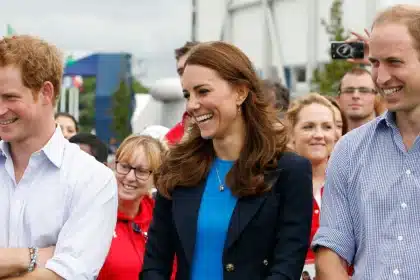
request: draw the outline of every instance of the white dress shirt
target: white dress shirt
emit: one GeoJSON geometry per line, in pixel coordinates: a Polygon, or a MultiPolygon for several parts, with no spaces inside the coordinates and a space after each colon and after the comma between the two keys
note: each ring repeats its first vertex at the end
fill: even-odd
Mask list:
{"type": "Polygon", "coordinates": [[[42,247],[56,246],[54,256],[46,263],[46,267],[66,279],[76,280],[95,279],[107,255],[116,223],[117,213],[117,186],[115,176],[111,170],[80,149],[76,144],[69,143],[63,136],[61,130],[57,127],[53,136],[43,148],[31,156],[29,163],[20,181],[16,183],[12,158],[9,151],[9,145],[2,140],[0,144],[0,248],[21,248],[33,246],[42,247]]]}

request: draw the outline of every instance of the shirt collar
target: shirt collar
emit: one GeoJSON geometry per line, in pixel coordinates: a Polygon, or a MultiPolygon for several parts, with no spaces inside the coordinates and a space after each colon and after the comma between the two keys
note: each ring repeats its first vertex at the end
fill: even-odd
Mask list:
{"type": "MultiPolygon", "coordinates": [[[[65,144],[66,139],[64,137],[59,126],[57,124],[55,131],[53,135],[44,147],[40,151],[33,153],[36,154],[42,151],[45,155],[56,167],[60,168],[62,164],[63,157],[65,144]]],[[[9,146],[8,142],[2,141],[0,143],[0,149],[1,155],[7,158],[10,158],[10,153],[9,146]]]]}
{"type": "Polygon", "coordinates": [[[46,156],[56,167],[60,168],[62,164],[64,154],[65,142],[66,141],[67,141],[64,137],[60,128],[61,127],[57,125],[55,131],[53,135],[47,143],[41,150],[46,156]]]}
{"type": "Polygon", "coordinates": [[[387,110],[383,114],[379,116],[378,125],[385,125],[388,127],[396,127],[396,121],[395,112],[391,112],[387,110]]]}
{"type": "Polygon", "coordinates": [[[6,142],[2,140],[0,143],[0,151],[2,156],[7,158],[11,157],[8,155],[10,155],[9,146],[6,142]]]}

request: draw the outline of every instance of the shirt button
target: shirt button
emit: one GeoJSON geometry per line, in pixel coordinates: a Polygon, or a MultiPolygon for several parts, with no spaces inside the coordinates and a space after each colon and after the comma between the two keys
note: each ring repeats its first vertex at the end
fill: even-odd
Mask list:
{"type": "Polygon", "coordinates": [[[399,273],[399,270],[398,269],[394,269],[393,273],[396,275],[400,274],[399,273]]]}
{"type": "Polygon", "coordinates": [[[406,172],[407,175],[410,175],[411,174],[411,170],[407,169],[406,172]]]}
{"type": "Polygon", "coordinates": [[[235,269],[234,265],[230,263],[228,264],[227,264],[225,268],[227,272],[233,272],[235,269]]]}
{"type": "Polygon", "coordinates": [[[401,206],[401,207],[405,209],[407,206],[407,204],[406,203],[402,203],[401,206]]]}
{"type": "Polygon", "coordinates": [[[403,236],[398,236],[398,241],[402,241],[403,240],[403,236]]]}

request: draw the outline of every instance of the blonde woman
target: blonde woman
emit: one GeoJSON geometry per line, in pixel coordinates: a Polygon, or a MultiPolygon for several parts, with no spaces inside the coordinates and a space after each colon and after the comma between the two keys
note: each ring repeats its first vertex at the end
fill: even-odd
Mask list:
{"type": "Polygon", "coordinates": [[[118,186],[118,196],[119,202],[117,223],[111,247],[105,263],[100,272],[98,280],[106,279],[107,280],[132,280],[137,279],[142,267],[148,228],[151,220],[154,206],[154,200],[150,197],[150,192],[153,187],[153,183],[155,171],[160,167],[165,149],[160,141],[149,136],[141,135],[143,136],[130,136],[123,141],[116,153],[115,170],[118,186]]]}
{"type": "MultiPolygon", "coordinates": [[[[319,227],[319,219],[321,208],[321,198],[325,181],[325,173],[328,161],[337,139],[337,115],[333,104],[325,97],[317,93],[311,93],[293,101],[286,114],[286,118],[290,129],[290,145],[296,153],[310,160],[312,166],[313,206],[312,223],[310,239],[311,241],[319,227]]],[[[309,249],[305,262],[305,270],[310,271],[314,274],[314,266],[315,257],[313,252],[309,249]]]]}
{"type": "MultiPolygon", "coordinates": [[[[312,93],[294,101],[293,101],[286,114],[286,118],[290,126],[290,137],[292,146],[296,153],[310,160],[312,167],[312,172],[313,194],[314,195],[311,237],[311,240],[319,226],[319,214],[321,203],[321,196],[325,178],[325,172],[328,160],[336,140],[335,114],[333,106],[329,100],[322,96],[316,93],[312,93]]],[[[313,263],[314,259],[313,253],[309,251],[306,259],[306,263],[310,262],[313,263]]]]}

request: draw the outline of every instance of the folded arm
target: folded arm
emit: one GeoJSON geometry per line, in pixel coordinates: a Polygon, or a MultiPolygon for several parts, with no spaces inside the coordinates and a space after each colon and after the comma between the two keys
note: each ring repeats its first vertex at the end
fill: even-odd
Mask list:
{"type": "Polygon", "coordinates": [[[0,279],[8,276],[15,275],[26,272],[30,264],[29,249],[25,248],[0,248],[0,279]]]}
{"type": "Polygon", "coordinates": [[[43,268],[39,268],[30,273],[27,273],[21,276],[6,278],[8,280],[61,280],[64,279],[52,271],[48,269],[43,268]]]}
{"type": "MultiPolygon", "coordinates": [[[[98,275],[108,253],[116,223],[117,215],[117,188],[115,176],[110,171],[105,178],[102,176],[95,176],[87,182],[81,182],[73,194],[69,217],[65,223],[59,234],[55,250],[54,255],[51,259],[47,261],[45,268],[51,271],[65,279],[74,279],[93,280],[98,275]]],[[[48,270],[40,272],[49,274],[48,270]]],[[[27,278],[30,279],[39,279],[37,278],[27,278]]]]}
{"type": "MultiPolygon", "coordinates": [[[[18,275],[26,273],[30,264],[30,256],[28,248],[0,248],[0,279],[5,277],[9,277],[14,275],[18,275]]],[[[46,262],[53,256],[54,251],[55,247],[51,247],[47,248],[40,248],[38,257],[37,261],[38,267],[44,267],[46,262]]]]}

